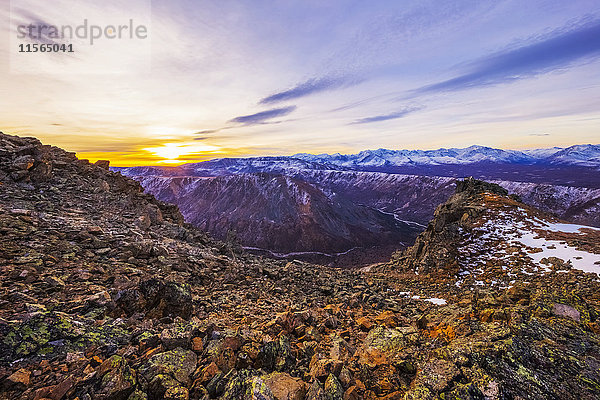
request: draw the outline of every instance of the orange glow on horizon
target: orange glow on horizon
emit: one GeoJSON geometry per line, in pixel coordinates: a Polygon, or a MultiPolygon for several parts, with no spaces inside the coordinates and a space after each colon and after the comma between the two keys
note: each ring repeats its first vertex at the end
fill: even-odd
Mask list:
{"type": "Polygon", "coordinates": [[[119,152],[77,152],[77,156],[81,159],[88,159],[91,163],[100,160],[110,160],[111,166],[120,167],[166,165],[175,166],[190,163],[200,162],[219,157],[227,157],[226,153],[216,146],[203,144],[191,143],[166,143],[160,146],[142,148],[138,150],[119,152]]]}
{"type": "Polygon", "coordinates": [[[93,163],[99,160],[109,160],[111,166],[116,167],[153,166],[177,166],[189,163],[197,163],[217,158],[254,156],[251,150],[246,148],[222,148],[212,145],[192,143],[166,143],[163,145],[124,151],[98,151],[100,152],[88,151],[76,152],[78,159],[86,159],[93,163]]]}
{"type": "Polygon", "coordinates": [[[75,153],[79,159],[86,159],[93,163],[99,160],[110,160],[110,167],[124,167],[147,166],[160,166],[162,165],[177,166],[188,163],[196,163],[222,157],[228,157],[231,155],[225,154],[213,155],[207,154],[203,156],[196,155],[192,158],[186,158],[169,160],[158,157],[149,156],[143,152],[137,153],[124,153],[80,152],[75,153]]]}

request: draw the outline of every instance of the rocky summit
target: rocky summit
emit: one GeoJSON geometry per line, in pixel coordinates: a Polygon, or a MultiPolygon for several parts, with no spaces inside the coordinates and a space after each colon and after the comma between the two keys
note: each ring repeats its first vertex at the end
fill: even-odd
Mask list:
{"type": "Polygon", "coordinates": [[[600,393],[600,230],[566,223],[508,196],[503,187],[471,179],[458,182],[455,195],[437,208],[434,217],[412,247],[395,254],[389,262],[360,269],[338,269],[296,261],[280,261],[248,255],[234,243],[217,242],[184,221],[177,208],[144,193],[139,183],[109,170],[109,162],[90,163],[58,148],[42,145],[37,139],[0,135],[0,399],[156,400],[161,399],[326,400],[385,399],[599,399],[600,393]]]}

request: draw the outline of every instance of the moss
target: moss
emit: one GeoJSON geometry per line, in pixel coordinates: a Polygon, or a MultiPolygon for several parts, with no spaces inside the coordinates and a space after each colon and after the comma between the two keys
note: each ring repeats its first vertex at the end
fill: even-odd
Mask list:
{"type": "Polygon", "coordinates": [[[64,332],[68,332],[72,331],[73,327],[72,323],[65,317],[57,314],[58,316],[58,321],[55,326],[56,326],[56,328],[64,332]]]}
{"type": "Polygon", "coordinates": [[[537,378],[526,368],[522,365],[519,365],[517,370],[516,373],[520,376],[527,380],[532,381],[539,385],[541,384],[537,378]]]}
{"type": "Polygon", "coordinates": [[[24,341],[18,346],[16,350],[16,354],[20,355],[25,356],[29,355],[33,353],[37,350],[37,345],[33,343],[24,341]]]}
{"type": "Polygon", "coordinates": [[[88,318],[96,320],[101,319],[106,313],[106,309],[105,307],[101,307],[99,308],[95,308],[84,315],[87,319],[88,318]]]}
{"type": "Polygon", "coordinates": [[[50,333],[47,324],[41,319],[44,318],[44,314],[41,314],[37,317],[32,319],[26,323],[12,325],[11,330],[4,336],[2,343],[19,356],[28,356],[37,352],[39,348],[47,344],[50,340],[50,333]]]}
{"type": "Polygon", "coordinates": [[[40,355],[46,355],[54,352],[54,348],[52,347],[44,347],[37,352],[40,355]]]}
{"type": "Polygon", "coordinates": [[[14,347],[16,345],[17,341],[17,336],[15,332],[13,331],[11,331],[4,337],[3,342],[6,345],[10,347],[14,347]]]}

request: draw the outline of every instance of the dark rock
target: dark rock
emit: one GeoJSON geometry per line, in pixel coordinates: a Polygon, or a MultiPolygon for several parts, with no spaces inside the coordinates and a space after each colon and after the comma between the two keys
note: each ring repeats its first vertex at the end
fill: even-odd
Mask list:
{"type": "Polygon", "coordinates": [[[107,171],[109,170],[110,162],[109,160],[99,160],[95,162],[95,165],[107,171]]]}

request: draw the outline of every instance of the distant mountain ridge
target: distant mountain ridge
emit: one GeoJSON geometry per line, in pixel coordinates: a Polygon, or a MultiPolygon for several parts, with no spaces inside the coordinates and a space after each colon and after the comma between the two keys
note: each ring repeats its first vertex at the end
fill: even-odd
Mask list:
{"type": "Polygon", "coordinates": [[[218,158],[198,163],[188,163],[176,167],[156,166],[124,167],[114,167],[113,170],[121,171],[124,175],[137,176],[159,175],[166,176],[213,176],[243,173],[265,172],[286,174],[294,170],[360,170],[371,167],[401,167],[457,165],[465,165],[485,163],[534,165],[540,164],[600,168],[600,145],[585,144],[571,146],[566,148],[554,147],[519,151],[515,150],[507,150],[475,145],[465,148],[455,148],[432,150],[393,150],[387,149],[367,150],[354,154],[345,155],[340,153],[328,154],[317,154],[300,153],[290,156],[272,156],[237,158],[218,158]]]}
{"type": "Polygon", "coordinates": [[[520,151],[516,150],[507,150],[475,145],[465,148],[443,148],[436,150],[396,150],[382,149],[362,151],[356,154],[344,155],[338,153],[330,155],[324,154],[315,155],[303,153],[296,154],[291,157],[317,163],[331,164],[351,168],[370,166],[371,167],[430,165],[474,164],[484,162],[518,164],[561,164],[591,167],[600,167],[600,145],[585,144],[587,145],[576,145],[565,148],[558,147],[520,151]]]}
{"type": "Polygon", "coordinates": [[[129,177],[144,176],[186,176],[211,177],[262,172],[287,176],[294,176],[310,171],[364,171],[411,175],[462,178],[472,176],[478,179],[527,182],[543,184],[575,186],[596,189],[600,188],[600,145],[587,144],[561,148],[557,147],[522,151],[497,149],[481,146],[471,146],[463,149],[413,150],[390,150],[386,149],[366,150],[353,155],[331,154],[322,154],[316,155],[301,153],[290,156],[273,156],[238,158],[219,158],[197,163],[189,163],[174,167],[164,166],[118,167],[111,169],[129,177]]]}

